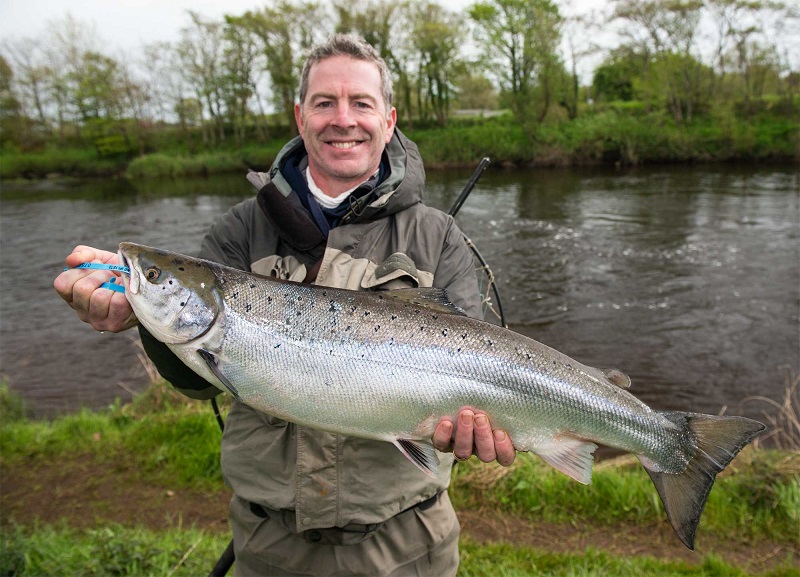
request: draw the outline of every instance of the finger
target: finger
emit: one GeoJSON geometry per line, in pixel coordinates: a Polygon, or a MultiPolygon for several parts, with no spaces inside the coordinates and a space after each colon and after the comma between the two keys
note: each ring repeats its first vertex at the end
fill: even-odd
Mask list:
{"type": "Polygon", "coordinates": [[[434,432],[432,439],[432,443],[437,450],[444,452],[449,451],[451,446],[454,427],[452,421],[445,419],[439,423],[434,432]]]}
{"type": "Polygon", "coordinates": [[[118,257],[116,253],[106,251],[83,245],[78,245],[66,258],[66,264],[70,267],[74,267],[86,262],[100,262],[108,264],[118,264],[118,257]]]}
{"type": "Polygon", "coordinates": [[[484,414],[478,413],[474,419],[474,437],[475,453],[481,461],[488,463],[496,459],[495,443],[490,423],[488,417],[484,414]]]}
{"type": "Polygon", "coordinates": [[[460,459],[468,459],[473,453],[473,432],[474,412],[468,409],[464,409],[459,415],[453,446],[453,451],[456,457],[460,459]]]}
{"type": "Polygon", "coordinates": [[[106,299],[111,297],[108,293],[114,292],[106,289],[100,289],[101,285],[109,279],[111,275],[106,271],[93,271],[88,274],[84,274],[73,283],[70,306],[77,312],[79,317],[83,321],[94,325],[93,320],[97,321],[103,319],[107,316],[107,302],[105,307],[106,312],[102,312],[103,306],[104,294],[106,299]],[[95,293],[102,299],[92,306],[92,299],[96,296],[95,293]],[[93,314],[98,316],[92,317],[93,314]]]}
{"type": "Polygon", "coordinates": [[[496,459],[498,463],[504,466],[510,466],[514,461],[517,454],[510,436],[505,431],[498,429],[493,432],[496,455],[496,459]]]}

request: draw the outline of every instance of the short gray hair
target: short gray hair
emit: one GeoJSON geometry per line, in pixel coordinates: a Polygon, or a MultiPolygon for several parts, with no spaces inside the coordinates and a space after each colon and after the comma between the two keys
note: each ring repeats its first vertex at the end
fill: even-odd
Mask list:
{"type": "Polygon", "coordinates": [[[381,93],[386,105],[387,113],[391,108],[393,100],[393,88],[391,74],[385,62],[374,48],[359,35],[338,33],[332,36],[327,40],[311,49],[303,66],[299,88],[299,102],[302,106],[307,94],[310,69],[313,65],[331,57],[343,55],[359,60],[374,63],[379,70],[381,82],[381,93]]]}

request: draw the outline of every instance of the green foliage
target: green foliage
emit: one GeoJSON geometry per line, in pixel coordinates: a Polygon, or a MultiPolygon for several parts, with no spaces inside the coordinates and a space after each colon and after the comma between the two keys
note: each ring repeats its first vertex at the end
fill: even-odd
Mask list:
{"type": "Polygon", "coordinates": [[[20,421],[25,419],[26,415],[26,409],[25,404],[20,395],[11,390],[6,382],[0,382],[0,423],[11,423],[20,421]]]}
{"type": "Polygon", "coordinates": [[[225,548],[229,539],[228,535],[213,535],[192,529],[176,528],[160,532],[112,525],[84,531],[70,529],[65,526],[41,526],[30,528],[15,527],[1,530],[0,539],[0,574],[17,577],[28,576],[129,576],[162,575],[185,576],[207,574],[225,548]]]}

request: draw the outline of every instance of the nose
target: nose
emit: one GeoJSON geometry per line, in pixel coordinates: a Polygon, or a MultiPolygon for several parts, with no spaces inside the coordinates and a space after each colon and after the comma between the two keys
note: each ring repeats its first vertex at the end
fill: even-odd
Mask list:
{"type": "Polygon", "coordinates": [[[346,128],[355,126],[356,122],[351,109],[349,103],[340,103],[337,104],[333,122],[334,125],[346,128]]]}

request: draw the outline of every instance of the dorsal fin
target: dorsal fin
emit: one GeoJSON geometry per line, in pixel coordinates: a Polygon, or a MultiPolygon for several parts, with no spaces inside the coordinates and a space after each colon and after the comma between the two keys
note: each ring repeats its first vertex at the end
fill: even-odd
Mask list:
{"type": "Polygon", "coordinates": [[[629,376],[621,371],[617,369],[603,369],[602,372],[611,383],[621,388],[626,389],[631,386],[631,380],[629,376]]]}
{"type": "Polygon", "coordinates": [[[392,290],[380,293],[382,297],[394,299],[403,303],[437,312],[462,316],[467,316],[464,310],[452,303],[447,295],[446,289],[429,287],[423,288],[413,288],[392,290]]]}

